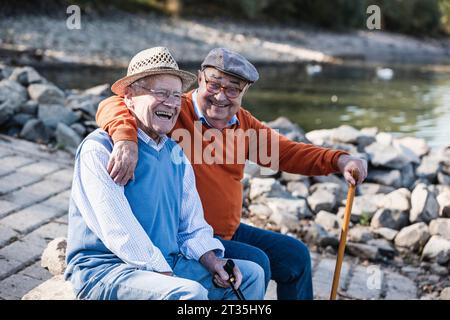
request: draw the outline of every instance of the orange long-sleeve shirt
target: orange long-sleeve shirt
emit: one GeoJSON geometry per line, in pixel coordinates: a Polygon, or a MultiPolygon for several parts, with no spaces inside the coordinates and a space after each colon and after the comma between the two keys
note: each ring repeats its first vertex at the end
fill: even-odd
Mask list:
{"type": "MultiPolygon", "coordinates": [[[[231,129],[227,132],[237,134],[229,136],[223,131],[223,140],[210,138],[206,132],[210,128],[204,124],[199,123],[192,101],[192,91],[184,96],[179,117],[170,135],[173,139],[179,142],[193,166],[196,178],[196,186],[202,202],[206,221],[213,227],[215,234],[230,240],[240,223],[242,204],[242,186],[240,181],[243,177],[244,167],[243,161],[239,161],[239,153],[247,159],[251,156],[253,150],[259,151],[261,145],[267,144],[267,150],[265,154],[271,156],[271,141],[277,142],[279,147],[279,161],[278,166],[281,171],[306,175],[326,175],[338,171],[337,163],[338,157],[346,152],[324,148],[308,144],[294,142],[277,133],[253,117],[250,112],[241,107],[236,116],[240,122],[225,129],[231,129]],[[210,154],[214,157],[222,152],[222,163],[216,161],[205,163],[201,156],[205,154],[210,154]],[[254,130],[262,134],[241,139],[238,132],[246,133],[254,130]],[[230,161],[227,157],[227,152],[234,157],[230,161]],[[212,141],[219,142],[213,147],[212,141]],[[256,145],[256,149],[251,149],[256,145]]],[[[99,126],[110,134],[114,142],[125,140],[137,141],[137,126],[134,117],[130,114],[121,97],[113,96],[101,102],[98,109],[96,119],[99,126]]],[[[269,163],[258,156],[254,161],[264,165],[274,166],[276,160],[269,163]]]]}

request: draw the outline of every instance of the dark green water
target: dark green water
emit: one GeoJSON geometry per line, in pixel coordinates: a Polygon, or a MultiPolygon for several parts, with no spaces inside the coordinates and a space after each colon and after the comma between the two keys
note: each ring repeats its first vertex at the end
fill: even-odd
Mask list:
{"type": "MultiPolygon", "coordinates": [[[[416,67],[394,66],[394,77],[388,81],[379,79],[376,75],[375,67],[363,66],[346,66],[324,65],[321,72],[312,76],[307,74],[304,64],[285,64],[280,66],[259,66],[260,79],[248,92],[244,100],[244,105],[261,120],[270,121],[279,116],[284,116],[299,124],[306,131],[327,128],[334,128],[342,124],[348,124],[357,128],[368,127],[377,127],[382,131],[391,132],[398,136],[413,136],[426,139],[432,147],[436,147],[450,145],[450,73],[423,71],[416,67]]],[[[97,68],[38,68],[43,75],[62,88],[85,88],[104,83],[112,83],[127,71],[121,69],[97,68]]],[[[188,67],[192,71],[196,70],[188,67]]]]}

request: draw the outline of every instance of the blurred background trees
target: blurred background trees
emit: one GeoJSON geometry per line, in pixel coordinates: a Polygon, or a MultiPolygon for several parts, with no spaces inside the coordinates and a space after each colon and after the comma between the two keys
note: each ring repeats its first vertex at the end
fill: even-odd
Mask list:
{"type": "Polygon", "coordinates": [[[303,0],[170,0],[99,0],[95,1],[85,0],[57,0],[43,1],[18,0],[2,3],[2,14],[11,14],[26,11],[33,13],[41,11],[52,11],[54,8],[78,3],[85,12],[102,12],[106,10],[115,8],[135,12],[152,11],[177,17],[206,17],[235,20],[248,20],[258,23],[273,23],[304,24],[312,26],[336,30],[349,29],[365,29],[367,16],[366,8],[373,4],[380,6],[382,15],[382,26],[384,30],[417,35],[448,35],[450,31],[450,0],[303,0]]]}

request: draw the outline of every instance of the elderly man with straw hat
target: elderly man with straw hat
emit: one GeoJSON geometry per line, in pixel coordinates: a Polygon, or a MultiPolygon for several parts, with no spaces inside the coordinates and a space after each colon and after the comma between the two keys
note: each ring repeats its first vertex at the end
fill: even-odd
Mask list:
{"type": "MultiPolygon", "coordinates": [[[[170,136],[179,142],[193,166],[196,178],[196,184],[203,206],[206,221],[213,227],[215,236],[220,239],[226,249],[225,256],[229,258],[245,259],[256,262],[264,269],[266,287],[271,279],[276,280],[278,299],[313,299],[311,261],[308,249],[304,243],[290,236],[252,226],[241,222],[243,189],[241,182],[244,172],[245,160],[252,160],[263,166],[270,167],[276,170],[312,176],[341,172],[349,183],[361,183],[367,175],[367,161],[351,156],[345,152],[292,141],[268,127],[241,106],[243,97],[249,89],[260,77],[256,69],[244,56],[225,48],[215,48],[207,54],[198,73],[198,87],[184,95],[181,113],[170,136]],[[351,174],[354,168],[361,174],[356,182],[351,174]],[[217,161],[210,161],[212,152],[219,156],[217,161]],[[185,148],[186,144],[195,148],[185,148]]],[[[97,124],[110,134],[115,144],[108,166],[111,177],[119,184],[124,184],[132,177],[137,157],[136,146],[137,136],[136,123],[126,107],[126,101],[120,91],[112,89],[117,95],[102,101],[97,112],[97,124]]]]}
{"type": "MultiPolygon", "coordinates": [[[[213,237],[213,230],[204,220],[202,206],[196,189],[194,172],[188,161],[174,162],[172,156],[185,157],[178,144],[166,136],[176,122],[180,111],[183,91],[195,81],[196,76],[180,69],[168,49],[163,47],[156,47],[139,52],[130,62],[127,76],[117,81],[112,89],[123,96],[126,106],[135,119],[138,138],[138,160],[135,172],[135,179],[123,187],[113,182],[106,168],[113,148],[112,140],[105,131],[98,129],[85,138],[77,149],[69,213],[68,241],[66,278],[72,282],[76,294],[79,299],[236,299],[228,280],[229,276],[224,269],[224,248],[220,241],[213,237]]],[[[235,259],[234,275],[234,290],[239,288],[248,299],[262,299],[264,295],[264,273],[262,268],[253,262],[235,259]]]]}

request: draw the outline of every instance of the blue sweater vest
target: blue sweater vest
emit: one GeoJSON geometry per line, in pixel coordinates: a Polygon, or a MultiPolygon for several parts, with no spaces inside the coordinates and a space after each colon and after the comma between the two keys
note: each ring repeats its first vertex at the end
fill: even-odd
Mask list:
{"type": "MultiPolygon", "coordinates": [[[[171,152],[175,148],[174,152],[183,152],[179,146],[172,140],[168,139],[163,147],[159,152],[138,139],[138,161],[135,173],[135,180],[128,183],[124,188],[126,197],[135,216],[155,246],[159,248],[169,264],[173,267],[174,258],[179,252],[177,237],[182,199],[184,170],[186,165],[182,162],[176,165],[171,158],[171,152]]],[[[103,244],[101,240],[87,227],[72,197],[69,209],[68,244],[66,257],[67,265],[65,275],[66,279],[71,278],[73,274],[78,272],[76,279],[72,279],[75,289],[79,289],[104,266],[123,262],[103,244]]],[[[107,148],[110,153],[112,149],[112,141],[105,131],[98,129],[85,138],[78,148],[74,161],[79,161],[79,154],[84,142],[90,139],[97,141],[107,148]]]]}

